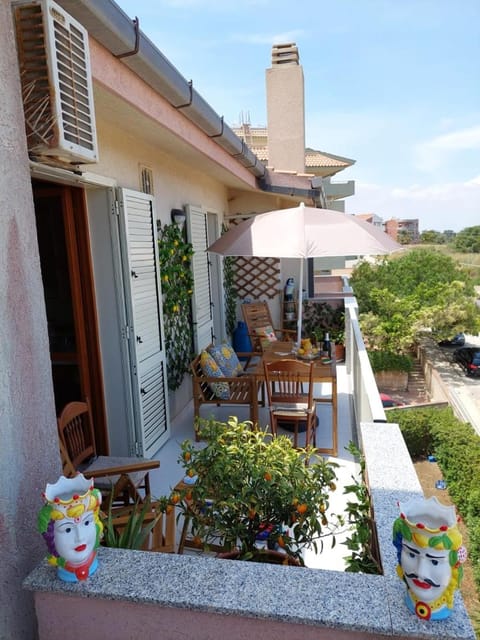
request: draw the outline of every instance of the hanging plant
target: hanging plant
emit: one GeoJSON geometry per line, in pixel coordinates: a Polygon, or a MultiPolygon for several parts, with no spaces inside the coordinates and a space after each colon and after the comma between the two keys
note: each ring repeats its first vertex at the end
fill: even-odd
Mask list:
{"type": "Polygon", "coordinates": [[[159,257],[163,304],[163,318],[167,364],[168,387],[171,391],[178,389],[182,382],[192,356],[192,331],[191,302],[193,287],[193,279],[190,262],[193,254],[192,245],[184,240],[181,229],[175,224],[163,226],[159,243],[159,257]]]}
{"type": "MultiPolygon", "coordinates": [[[[224,282],[223,282],[225,298],[225,311],[226,333],[232,338],[236,325],[236,305],[238,296],[235,284],[235,258],[231,256],[226,256],[224,259],[224,282]]],[[[222,224],[222,234],[228,230],[226,226],[222,224]]]]}

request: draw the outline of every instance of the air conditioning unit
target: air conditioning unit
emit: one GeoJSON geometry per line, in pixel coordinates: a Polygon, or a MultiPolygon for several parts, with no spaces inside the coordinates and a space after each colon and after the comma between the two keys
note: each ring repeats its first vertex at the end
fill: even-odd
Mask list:
{"type": "Polygon", "coordinates": [[[33,160],[74,164],[98,162],[98,157],[92,85],[89,56],[88,31],[52,0],[22,0],[13,4],[26,127],[28,150],[33,160]]]}

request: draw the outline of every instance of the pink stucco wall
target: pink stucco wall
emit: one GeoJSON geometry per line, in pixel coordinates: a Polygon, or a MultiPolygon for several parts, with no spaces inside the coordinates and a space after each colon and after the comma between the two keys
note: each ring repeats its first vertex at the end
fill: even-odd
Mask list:
{"type": "Polygon", "coordinates": [[[77,640],[111,638],[118,640],[130,640],[140,638],[144,640],[157,640],[161,638],[172,640],[248,640],[256,639],[269,640],[291,640],[297,638],[303,640],[385,640],[383,635],[347,631],[339,629],[316,627],[235,616],[225,616],[186,609],[167,608],[153,605],[127,603],[118,601],[82,598],[40,592],[34,595],[39,626],[39,640],[77,640]]]}
{"type": "Polygon", "coordinates": [[[37,242],[33,203],[10,3],[0,2],[0,76],[3,80],[0,95],[0,388],[0,482],[1,488],[0,511],[0,600],[1,604],[0,637],[5,639],[30,640],[35,637],[35,619],[32,596],[22,591],[22,580],[45,553],[45,545],[36,530],[35,516],[41,504],[41,493],[46,483],[57,478],[60,471],[46,319],[37,242]]]}
{"type": "Polygon", "coordinates": [[[162,125],[178,138],[178,143],[186,143],[200,152],[243,182],[245,187],[256,188],[256,178],[234,158],[207,136],[183,115],[181,111],[173,107],[120,61],[115,58],[101,45],[91,37],[89,42],[92,73],[94,80],[99,83],[110,92],[133,106],[153,121],[162,125]]]}

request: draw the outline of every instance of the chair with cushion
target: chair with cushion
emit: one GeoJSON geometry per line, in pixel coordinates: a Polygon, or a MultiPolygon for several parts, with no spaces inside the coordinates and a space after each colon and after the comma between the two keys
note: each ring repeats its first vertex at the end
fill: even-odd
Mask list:
{"type": "Polygon", "coordinates": [[[64,474],[68,477],[72,477],[75,473],[80,472],[87,478],[93,477],[96,486],[104,495],[108,495],[114,503],[120,502],[127,504],[143,500],[145,496],[150,495],[149,472],[161,466],[159,461],[136,457],[97,456],[95,445],[92,416],[88,401],[72,401],[64,407],[57,421],[61,455],[64,474]]]}
{"type": "Polygon", "coordinates": [[[290,427],[294,434],[293,445],[298,448],[299,433],[305,432],[305,446],[311,443],[316,447],[316,429],[317,425],[316,406],[313,393],[314,388],[313,377],[313,362],[303,362],[293,359],[282,359],[264,363],[264,371],[270,415],[270,425],[273,435],[278,435],[278,429],[290,427]]]}
{"type": "Polygon", "coordinates": [[[288,341],[294,341],[297,333],[293,330],[279,329],[274,329],[269,306],[265,300],[260,302],[245,303],[241,305],[243,315],[249,336],[255,351],[261,351],[272,342],[277,340],[288,341]]]}
{"type": "Polygon", "coordinates": [[[194,411],[194,417],[200,417],[200,407],[204,404],[217,405],[246,405],[250,407],[250,419],[255,422],[257,417],[253,412],[253,398],[255,393],[261,392],[261,404],[264,404],[263,386],[261,382],[256,382],[254,376],[250,375],[250,367],[258,365],[258,354],[247,352],[236,353],[228,343],[223,343],[219,345],[210,345],[199,353],[191,363],[190,368],[192,376],[194,411]]]}

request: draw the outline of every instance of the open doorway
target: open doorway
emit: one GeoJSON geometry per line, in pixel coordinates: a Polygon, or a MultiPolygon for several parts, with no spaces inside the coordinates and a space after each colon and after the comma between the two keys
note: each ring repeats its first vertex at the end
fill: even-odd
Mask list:
{"type": "Polygon", "coordinates": [[[36,223],[47,317],[54,392],[57,415],[68,402],[88,397],[91,403],[95,427],[96,446],[99,453],[108,454],[108,447],[94,289],[86,207],[83,189],[75,187],[44,182],[34,180],[33,187],[36,223]]]}

